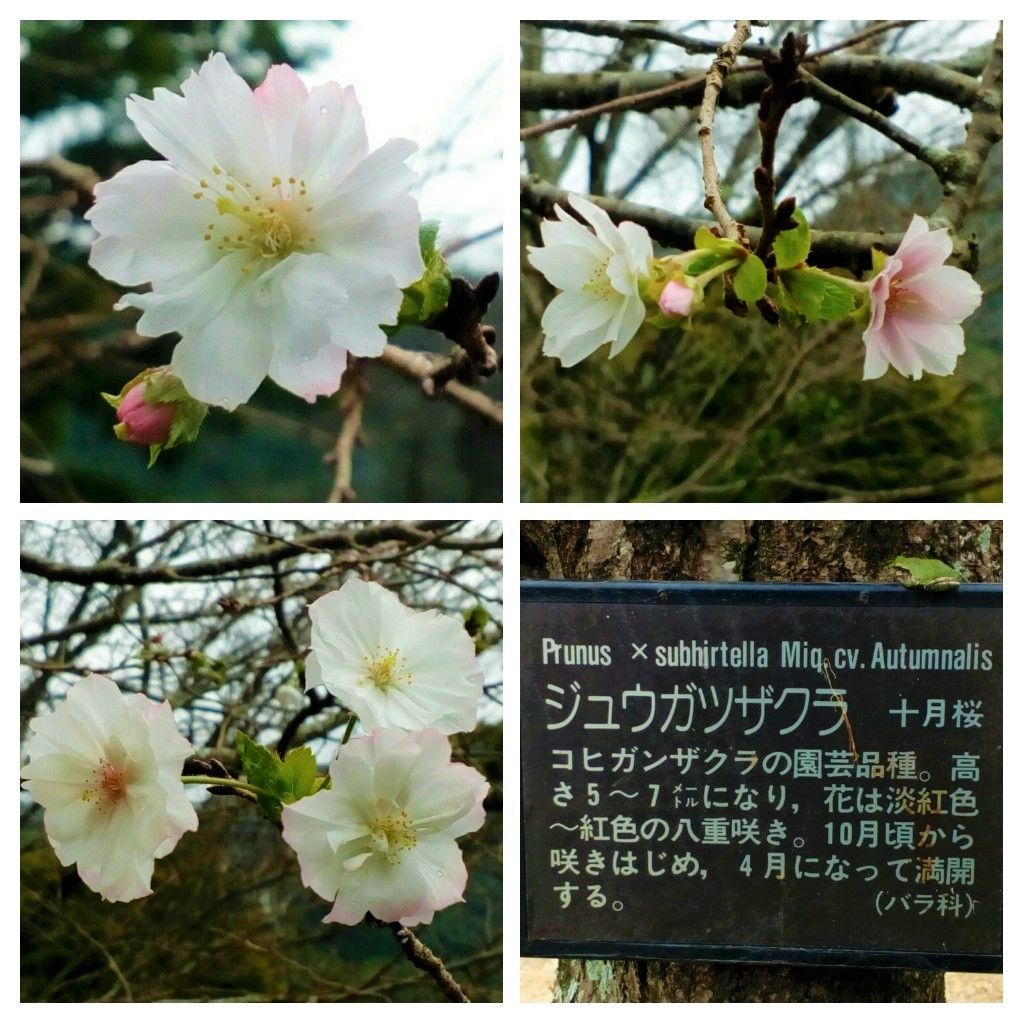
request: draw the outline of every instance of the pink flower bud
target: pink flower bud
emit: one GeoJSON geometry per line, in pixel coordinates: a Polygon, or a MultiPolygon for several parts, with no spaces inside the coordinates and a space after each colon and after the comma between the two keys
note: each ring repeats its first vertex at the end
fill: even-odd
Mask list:
{"type": "Polygon", "coordinates": [[[141,445],[165,444],[168,440],[171,427],[177,414],[175,404],[147,402],[145,398],[146,382],[141,382],[129,390],[117,409],[117,418],[122,426],[118,431],[118,435],[121,440],[141,445]]]}
{"type": "Polygon", "coordinates": [[[659,308],[666,317],[681,318],[689,315],[693,306],[695,295],[695,291],[683,283],[675,281],[669,281],[664,288],[658,302],[659,308]]]}

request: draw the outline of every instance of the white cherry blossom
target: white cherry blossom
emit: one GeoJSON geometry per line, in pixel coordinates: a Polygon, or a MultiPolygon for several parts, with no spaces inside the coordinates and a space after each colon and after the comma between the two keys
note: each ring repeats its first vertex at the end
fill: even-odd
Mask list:
{"type": "Polygon", "coordinates": [[[182,95],[158,88],[151,100],[132,95],[127,102],[128,115],[142,135],[166,160],[136,162],[96,188],[96,202],[87,215],[98,234],[89,262],[100,274],[123,285],[152,284],[152,291],[126,294],[116,306],[142,309],[137,330],[145,336],[181,333],[171,364],[194,399],[231,409],[248,399],[267,375],[284,388],[311,401],[337,390],[348,356],[380,356],[386,342],[380,324],[395,324],[404,288],[424,273],[418,243],[419,211],[408,191],[416,177],[404,162],[417,148],[410,141],[393,139],[370,153],[360,107],[352,88],[330,83],[309,90],[288,65],[274,65],[254,92],[218,52],[181,85],[182,95]]]}
{"type": "Polygon", "coordinates": [[[93,674],[73,685],[56,709],[31,720],[27,751],[30,760],[22,772],[25,790],[45,809],[43,827],[62,865],[77,864],[78,872],[87,886],[113,902],[133,900],[149,894],[155,859],[171,853],[183,833],[198,829],[197,815],[180,780],[184,759],[192,753],[192,748],[176,728],[169,703],[155,703],[141,694],[124,695],[109,678],[93,674]]]}
{"type": "Polygon", "coordinates": [[[468,876],[456,838],[479,828],[484,820],[483,800],[489,787],[485,778],[472,767],[450,761],[451,750],[445,736],[429,728],[415,733],[394,729],[377,729],[342,746],[330,769],[331,787],[282,808],[283,839],[297,852],[303,884],[334,905],[324,921],[350,925],[359,923],[368,912],[381,920],[409,926],[430,923],[435,912],[461,900],[468,876]]]}
{"type": "Polygon", "coordinates": [[[653,246],[645,228],[627,220],[616,226],[605,211],[584,198],[571,194],[567,201],[591,224],[592,232],[556,205],[557,221],[546,220],[541,225],[543,247],[528,247],[528,261],[562,292],[550,302],[541,320],[545,334],[544,353],[559,358],[564,366],[573,366],[610,341],[609,358],[619,354],[636,334],[647,315],[641,292],[653,259],[653,246]]]}
{"type": "Polygon", "coordinates": [[[397,596],[376,583],[355,579],[347,581],[341,588],[318,599],[310,606],[312,652],[306,662],[306,689],[321,685],[357,714],[363,727],[393,726],[411,731],[429,726],[447,734],[474,728],[478,702],[482,692],[483,676],[476,659],[474,644],[460,619],[433,611],[416,611],[403,605],[397,596]]]}

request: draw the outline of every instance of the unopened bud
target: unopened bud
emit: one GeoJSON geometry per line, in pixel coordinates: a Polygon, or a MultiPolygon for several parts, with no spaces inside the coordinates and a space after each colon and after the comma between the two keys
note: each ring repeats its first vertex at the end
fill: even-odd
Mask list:
{"type": "Polygon", "coordinates": [[[176,373],[168,365],[145,370],[127,383],[117,395],[104,394],[103,398],[115,409],[118,422],[113,429],[119,440],[130,443],[149,446],[151,466],[161,451],[181,443],[195,440],[208,407],[188,394],[176,373]]]}
{"type": "Polygon", "coordinates": [[[668,282],[662,291],[658,301],[660,311],[667,317],[680,318],[689,316],[693,309],[696,293],[694,289],[681,282],[672,280],[668,282]]]}
{"type": "Polygon", "coordinates": [[[131,388],[117,408],[118,425],[114,429],[119,439],[131,443],[143,445],[163,444],[167,442],[175,416],[176,408],[172,403],[147,402],[145,398],[145,383],[140,383],[131,388]]]}

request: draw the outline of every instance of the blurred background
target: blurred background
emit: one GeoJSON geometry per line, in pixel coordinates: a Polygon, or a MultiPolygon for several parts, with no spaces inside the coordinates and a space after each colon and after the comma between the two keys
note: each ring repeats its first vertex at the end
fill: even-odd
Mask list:
{"type": "MultiPolygon", "coordinates": [[[[701,313],[690,333],[645,331],[611,362],[605,348],[570,370],[542,354],[541,314],[555,292],[524,262],[522,280],[522,492],[525,500],[610,501],[1001,500],[1002,346],[1002,145],[995,144],[985,165],[976,203],[959,235],[977,239],[983,304],[966,326],[966,349],[952,377],[908,381],[891,370],[881,381],[862,382],[862,333],[852,325],[776,330],[755,315],[742,319],[722,310],[701,313]]],[[[942,195],[934,172],[864,124],[804,99],[783,120],[776,163],[781,196],[794,195],[815,229],[905,231],[915,211],[928,217],[942,195]]],[[[705,218],[696,108],[683,107],[611,114],[529,140],[522,147],[522,172],[572,191],[628,200],[675,214],[705,218]]],[[[652,87],[656,72],[704,74],[712,56],[656,40],[604,38],[587,32],[522,24],[522,79],[534,90],[566,73],[607,72],[624,74],[623,94],[652,87]]],[[[944,21],[910,24],[876,36],[846,53],[889,56],[944,64],[958,72],[979,79],[998,27],[995,22],[944,21]]],[[[716,158],[730,212],[750,224],[757,218],[751,177],[759,152],[755,105],[719,109],[714,126],[716,158]]],[[[881,88],[862,98],[918,139],[939,147],[963,142],[969,113],[923,93],[898,94],[881,88]]],[[[753,42],[777,46],[788,31],[808,33],[813,51],[847,39],[871,23],[860,21],[772,22],[754,30],[753,42]]],[[[648,22],[717,45],[732,36],[732,21],[648,22]]],[[[532,102],[521,111],[523,128],[587,105],[570,103],[551,110],[532,102]]],[[[540,244],[538,218],[524,209],[522,244],[540,244]]]]}
{"type": "MultiPolygon", "coordinates": [[[[148,472],[144,450],[115,441],[112,414],[99,392],[115,392],[142,368],[168,362],[177,335],[148,340],[134,333],[137,311],[113,312],[112,305],[124,290],[97,275],[85,264],[93,232],[84,219],[94,184],[136,160],[157,158],[124,115],[129,93],[149,96],[158,85],[174,90],[214,50],[222,51],[251,86],[260,82],[271,63],[290,62],[310,86],[333,80],[354,85],[365,115],[371,148],[394,136],[412,138],[421,148],[411,162],[422,178],[415,190],[423,218],[441,220],[440,244],[454,273],[474,280],[501,267],[500,148],[500,46],[474,31],[471,46],[441,20],[403,19],[403,31],[394,33],[383,22],[59,21],[21,22],[21,113],[22,499],[27,501],[322,500],[330,493],[334,472],[323,456],[333,451],[340,423],[337,397],[321,399],[314,407],[266,381],[248,405],[232,414],[212,409],[198,443],[169,452],[148,472]]],[[[360,500],[501,500],[500,429],[489,419],[444,399],[427,401],[415,382],[375,363],[369,367],[370,390],[363,416],[365,444],[355,451],[353,485],[360,500]]],[[[405,330],[394,340],[405,348],[447,355],[451,344],[437,332],[405,330]]],[[[500,402],[501,372],[484,383],[483,392],[500,402]]],[[[487,315],[501,332],[501,293],[487,315]]]]}
{"type": "MultiPolygon", "coordinates": [[[[310,637],[306,605],[355,576],[376,580],[413,607],[438,609],[462,619],[475,641],[486,683],[475,731],[452,736],[453,756],[485,773],[491,784],[484,827],[459,841],[470,876],[464,902],[437,913],[432,925],[414,930],[442,959],[473,1001],[501,1000],[502,894],[502,541],[500,524],[487,522],[253,522],[94,521],[22,523],[21,726],[59,701],[71,684],[90,670],[109,675],[123,690],[170,701],[179,728],[202,757],[216,757],[233,770],[239,763],[233,747],[238,729],[273,747],[287,730],[316,753],[322,773],[336,751],[348,713],[324,693],[304,694],[299,667],[310,637]],[[69,567],[92,567],[101,562],[108,570],[75,584],[65,582],[69,567]],[[191,580],[167,583],[169,568],[187,574],[196,561],[210,562],[191,580]],[[110,573],[126,567],[132,581],[112,584],[110,573]]],[[[21,793],[21,969],[23,1001],[435,1001],[443,998],[431,978],[409,964],[386,927],[322,925],[330,904],[301,886],[296,858],[273,825],[237,799],[208,795],[202,786],[186,790],[199,808],[200,826],[155,866],[152,896],[126,904],[108,904],[81,883],[74,868],[62,869],[43,832],[42,810],[21,793]]]]}

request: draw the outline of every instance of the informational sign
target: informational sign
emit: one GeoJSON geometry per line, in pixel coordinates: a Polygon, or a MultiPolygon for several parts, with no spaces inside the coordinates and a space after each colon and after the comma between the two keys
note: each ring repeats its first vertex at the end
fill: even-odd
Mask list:
{"type": "Polygon", "coordinates": [[[963,585],[956,592],[929,593],[885,585],[790,585],[530,582],[521,589],[522,945],[523,955],[868,965],[980,971],[1001,971],[1002,823],[1002,590],[996,585],[963,585]]]}

